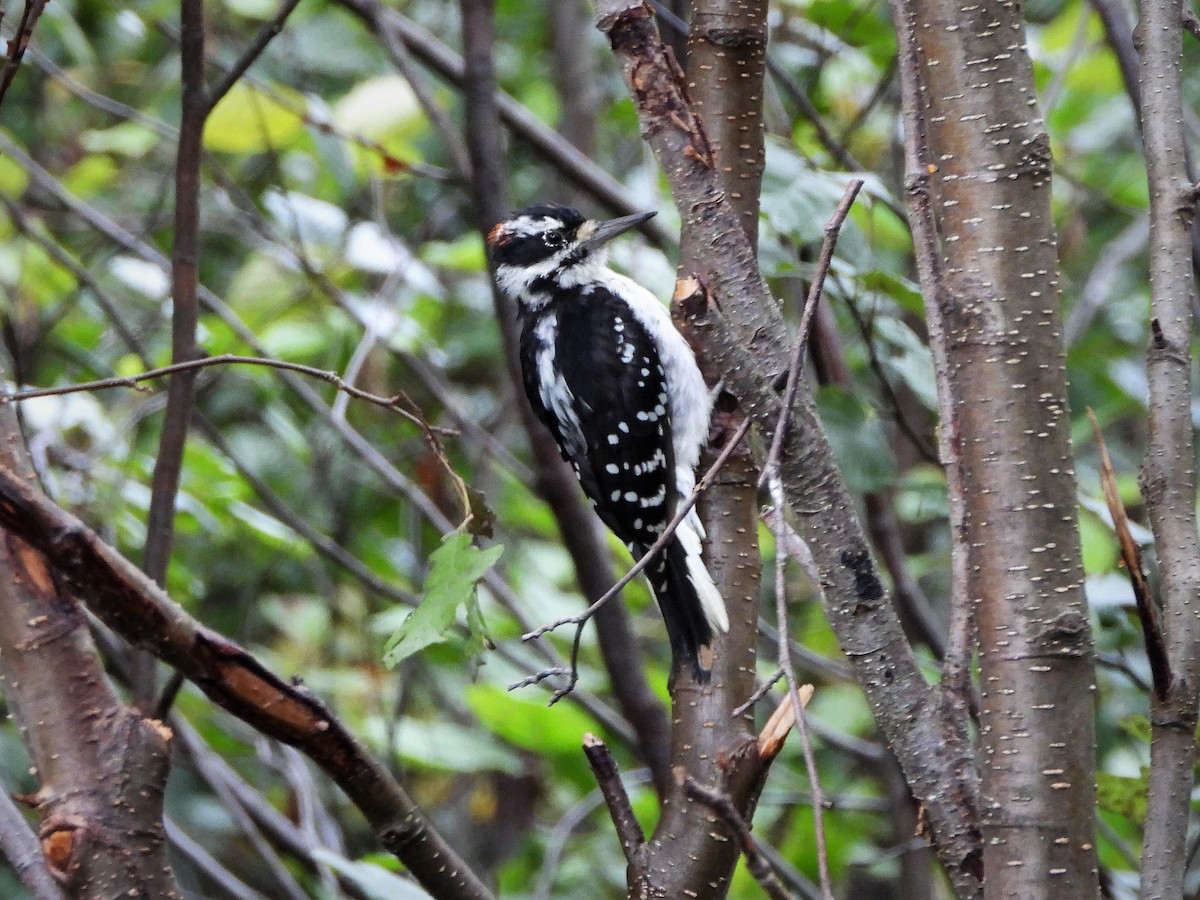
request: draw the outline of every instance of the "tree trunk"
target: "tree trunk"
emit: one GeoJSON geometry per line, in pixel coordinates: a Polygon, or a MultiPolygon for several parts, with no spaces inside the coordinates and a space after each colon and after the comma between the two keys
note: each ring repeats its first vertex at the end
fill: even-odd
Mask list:
{"type": "Polygon", "coordinates": [[[981,824],[987,894],[998,897],[1093,897],[1098,891],[1094,843],[1094,782],[1093,659],[1075,514],[1075,489],[1059,304],[1056,242],[1051,223],[1049,142],[1039,118],[1019,8],[997,2],[967,8],[941,0],[898,0],[893,7],[901,40],[913,219],[928,215],[925,198],[932,199],[934,242],[921,273],[942,398],[950,419],[941,423],[959,469],[964,519],[959,533],[967,564],[966,595],[954,601],[974,605],[980,650],[982,770],[981,824]]]}
{"type": "MultiPolygon", "coordinates": [[[[42,554],[11,533],[0,531],[0,675],[6,699],[25,741],[40,788],[34,796],[41,819],[39,836],[46,867],[71,897],[139,896],[180,898],[167,858],[162,806],[169,765],[169,729],[121,703],[107,677],[90,634],[86,615],[74,596],[60,589],[58,577],[42,554]]],[[[34,479],[13,405],[0,405],[0,466],[34,479]]]]}

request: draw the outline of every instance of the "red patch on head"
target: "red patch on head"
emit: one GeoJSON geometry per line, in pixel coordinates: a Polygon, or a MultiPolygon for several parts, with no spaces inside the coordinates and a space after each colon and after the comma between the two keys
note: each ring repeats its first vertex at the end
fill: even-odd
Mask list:
{"type": "Polygon", "coordinates": [[[486,242],[489,246],[494,246],[501,242],[502,235],[504,234],[504,223],[498,223],[487,233],[486,242]]]}

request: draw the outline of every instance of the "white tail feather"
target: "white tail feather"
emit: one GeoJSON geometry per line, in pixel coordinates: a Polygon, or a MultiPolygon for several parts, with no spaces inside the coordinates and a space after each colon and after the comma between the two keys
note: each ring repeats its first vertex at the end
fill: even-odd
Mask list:
{"type": "Polygon", "coordinates": [[[685,552],[689,578],[694,587],[702,609],[709,624],[714,631],[725,632],[729,631],[729,621],[724,601],[702,559],[702,550],[701,537],[703,530],[694,511],[681,522],[675,533],[685,552]]]}

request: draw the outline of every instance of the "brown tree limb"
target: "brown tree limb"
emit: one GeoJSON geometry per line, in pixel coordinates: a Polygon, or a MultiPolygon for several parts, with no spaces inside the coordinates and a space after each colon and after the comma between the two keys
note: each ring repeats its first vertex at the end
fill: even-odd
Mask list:
{"type": "Polygon", "coordinates": [[[0,71],[0,104],[2,104],[10,86],[15,78],[26,50],[32,38],[33,31],[49,0],[25,0],[21,16],[12,38],[8,41],[4,63],[0,71]]]}
{"type": "MultiPolygon", "coordinates": [[[[980,653],[982,775],[979,811],[987,892],[1010,897],[1043,890],[1050,879],[1061,896],[1092,896],[1097,890],[1094,821],[1094,784],[1093,657],[1079,542],[1058,282],[1057,251],[1051,216],[1049,142],[1034,99],[1032,63],[1023,51],[1024,25],[1017,10],[998,4],[970,13],[945,0],[895,0],[893,7],[904,96],[910,214],[938,375],[939,403],[951,496],[951,526],[954,537],[952,635],[969,633],[962,623],[974,606],[980,653]]],[[[947,681],[967,682],[970,643],[953,642],[946,661],[947,681]]],[[[947,695],[948,712],[966,704],[947,695]]]]}
{"type": "Polygon", "coordinates": [[[718,814],[727,827],[736,835],[748,869],[768,897],[774,900],[793,900],[792,896],[779,881],[768,858],[764,855],[748,824],[729,795],[703,786],[690,775],[683,780],[683,790],[690,798],[703,804],[718,814]]]}
{"type": "Polygon", "coordinates": [[[1107,506],[1111,515],[1120,550],[1133,590],[1152,676],[1153,690],[1160,701],[1166,701],[1172,678],[1157,602],[1145,573],[1140,550],[1130,531],[1128,518],[1116,481],[1116,475],[1099,422],[1090,406],[1087,410],[1100,456],[1100,479],[1107,506]]]}
{"type": "Polygon", "coordinates": [[[490,899],[491,893],[430,824],[400,784],[316,697],[300,686],[277,677],[237,644],[197,623],[141,572],[84,524],[26,486],[10,468],[0,466],[0,525],[45,555],[62,586],[76,596],[83,593],[90,609],[115,632],[183,672],[213,701],[268,736],[298,748],[327,772],[369,821],[383,846],[398,857],[426,889],[437,896],[490,899]]]}
{"type": "MultiPolygon", "coordinates": [[[[200,250],[199,217],[203,131],[208,112],[204,75],[205,33],[204,0],[180,0],[181,114],[175,167],[174,228],[171,261],[171,358],[173,363],[189,362],[202,353],[195,340],[199,317],[198,280],[200,250]]],[[[174,537],[176,505],[195,390],[196,371],[186,369],[170,379],[152,475],[142,566],[151,579],[161,586],[166,583],[174,537]]],[[[156,704],[153,698],[157,689],[154,658],[136,651],[131,661],[134,670],[131,682],[135,699],[148,708],[156,704]]]]}
{"type": "MultiPolygon", "coordinates": [[[[277,15],[260,33],[212,92],[206,88],[204,0],[180,0],[181,111],[175,170],[175,207],[171,270],[172,326],[172,363],[195,361],[202,353],[196,339],[200,305],[199,291],[201,166],[205,123],[216,104],[236,83],[279,31],[299,0],[283,0],[277,15]]],[[[166,582],[174,536],[176,504],[195,393],[196,371],[184,368],[171,377],[152,477],[143,560],[144,571],[160,586],[166,582]]],[[[133,689],[137,698],[147,703],[155,690],[153,663],[147,657],[134,656],[133,689]]]]}
{"type": "MultiPolygon", "coordinates": [[[[63,587],[44,553],[16,534],[0,531],[0,673],[6,702],[20,728],[40,788],[32,799],[41,818],[38,836],[45,868],[68,896],[108,896],[133,890],[147,896],[180,898],[167,858],[162,822],[162,804],[169,763],[169,730],[122,704],[106,676],[81,607],[63,587]]],[[[48,503],[33,486],[31,468],[13,408],[0,408],[0,464],[18,489],[38,502],[48,503]]]]}
{"type": "MultiPolygon", "coordinates": [[[[950,367],[945,351],[949,345],[938,309],[949,301],[930,190],[930,177],[937,169],[931,156],[926,118],[922,113],[924,98],[918,78],[919,56],[912,16],[895,10],[893,14],[900,45],[900,69],[905,132],[906,191],[915,260],[925,298],[931,351],[934,358],[939,420],[938,441],[940,457],[947,477],[951,550],[950,614],[942,672],[942,712],[949,728],[959,729],[965,741],[965,720],[975,694],[971,681],[972,654],[975,646],[975,613],[968,586],[969,540],[966,533],[965,486],[961,453],[961,442],[948,383],[950,367]]],[[[978,852],[971,855],[981,866],[982,862],[978,852]]]]}
{"type": "Polygon", "coordinates": [[[631,865],[635,863],[638,853],[645,842],[645,836],[633,810],[621,779],[618,766],[604,742],[592,734],[584,734],[583,749],[610,814],[625,856],[631,865]]]}
{"type": "MultiPolygon", "coordinates": [[[[764,76],[767,56],[767,2],[729,2],[725,0],[699,0],[692,4],[690,27],[687,32],[688,93],[693,111],[704,123],[711,151],[730,204],[738,215],[752,248],[757,249],[759,205],[765,160],[763,109],[764,76]]],[[[698,250],[689,244],[695,233],[685,228],[680,258],[686,265],[698,250]]]]}
{"type": "Polygon", "coordinates": [[[1147,811],[1142,848],[1142,892],[1145,897],[1175,897],[1183,894],[1186,862],[1180,849],[1186,845],[1196,749],[1195,734],[1200,702],[1200,620],[1193,611],[1200,592],[1200,541],[1197,536],[1195,442],[1191,408],[1194,401],[1191,349],[1195,332],[1194,222],[1196,191],[1188,166],[1182,87],[1182,0],[1166,0],[1141,6],[1141,121],[1150,196],[1150,344],[1147,357],[1148,395],[1148,440],[1139,480],[1155,540],[1166,647],[1172,679],[1165,701],[1151,695],[1152,739],[1147,811]]]}

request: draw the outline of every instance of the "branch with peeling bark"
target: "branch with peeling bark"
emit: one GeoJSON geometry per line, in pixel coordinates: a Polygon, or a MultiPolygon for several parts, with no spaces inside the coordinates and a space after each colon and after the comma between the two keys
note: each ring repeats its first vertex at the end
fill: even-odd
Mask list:
{"type": "MultiPolygon", "coordinates": [[[[147,896],[180,897],[167,859],[161,807],[167,779],[170,731],[121,702],[105,673],[80,605],[64,591],[44,553],[15,534],[0,531],[0,673],[5,699],[25,741],[40,788],[27,802],[37,808],[41,820],[34,849],[40,844],[41,859],[23,860],[19,870],[37,897],[53,897],[56,889],[40,890],[39,883],[50,879],[71,896],[101,896],[115,883],[147,896]],[[111,853],[112,846],[124,846],[129,853],[111,853]]],[[[13,408],[0,408],[0,464],[28,472],[30,467],[13,408]]],[[[18,836],[6,828],[6,849],[15,850],[18,836]]],[[[12,479],[30,494],[41,497],[15,474],[12,479]]]]}
{"type": "Polygon", "coordinates": [[[370,822],[380,840],[432,894],[468,898],[491,898],[491,893],[429,823],[401,785],[312,693],[275,675],[237,644],[199,625],[139,570],[77,519],[29,488],[11,469],[0,467],[0,525],[45,556],[59,581],[71,593],[82,598],[102,621],[132,644],[147,649],[191,679],[210,699],[267,735],[301,750],[330,775],[370,822]]]}

